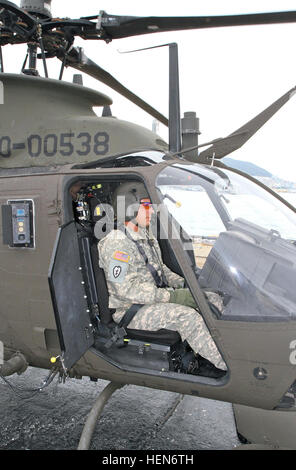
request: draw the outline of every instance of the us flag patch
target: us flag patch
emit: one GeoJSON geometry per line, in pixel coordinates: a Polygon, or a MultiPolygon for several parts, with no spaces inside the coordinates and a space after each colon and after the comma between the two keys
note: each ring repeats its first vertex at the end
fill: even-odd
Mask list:
{"type": "Polygon", "coordinates": [[[113,259],[115,259],[119,261],[127,262],[129,261],[130,257],[127,253],[120,251],[115,251],[113,255],[113,259]]]}

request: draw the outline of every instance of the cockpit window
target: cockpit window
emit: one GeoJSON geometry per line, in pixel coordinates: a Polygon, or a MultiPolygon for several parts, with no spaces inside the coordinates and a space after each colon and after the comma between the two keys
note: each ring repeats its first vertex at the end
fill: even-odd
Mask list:
{"type": "Polygon", "coordinates": [[[167,203],[172,214],[190,235],[211,236],[219,233],[227,227],[228,222],[241,218],[267,230],[275,230],[283,239],[296,240],[296,214],[266,190],[242,176],[228,170],[209,169],[196,164],[190,165],[177,164],[171,167],[165,168],[158,176],[157,185],[163,194],[167,193],[175,199],[184,201],[179,210],[173,210],[172,206],[167,203]]]}
{"type": "Polygon", "coordinates": [[[215,208],[213,203],[204,187],[200,185],[187,186],[185,185],[162,185],[160,188],[163,196],[163,200],[169,210],[177,221],[191,237],[217,237],[220,232],[226,229],[218,213],[215,208]]]}
{"type": "Polygon", "coordinates": [[[168,211],[173,215],[175,219],[185,232],[190,236],[197,266],[201,269],[212,247],[220,232],[226,229],[208,194],[203,186],[196,184],[188,186],[186,185],[173,185],[161,185],[160,189],[162,193],[164,203],[167,207],[168,211]]]}
{"type": "MultiPolygon", "coordinates": [[[[163,201],[171,215],[184,229],[191,238],[196,266],[194,270],[200,287],[206,291],[218,293],[222,300],[220,308],[215,310],[215,315],[223,320],[258,321],[287,321],[296,319],[296,297],[295,293],[296,271],[296,213],[263,188],[248,179],[229,170],[205,167],[196,164],[188,165],[177,164],[163,169],[158,176],[156,184],[161,193],[163,201]]],[[[186,251],[182,238],[180,239],[186,251]]]]}
{"type": "Polygon", "coordinates": [[[222,170],[229,178],[229,184],[221,184],[221,180],[215,181],[215,189],[232,220],[242,218],[268,230],[276,230],[282,238],[296,240],[296,214],[272,195],[262,188],[242,176],[227,170],[222,170]]]}

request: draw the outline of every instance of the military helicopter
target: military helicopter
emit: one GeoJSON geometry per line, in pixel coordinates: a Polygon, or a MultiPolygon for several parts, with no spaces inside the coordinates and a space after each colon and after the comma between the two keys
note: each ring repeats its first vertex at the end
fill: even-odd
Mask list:
{"type": "MultiPolygon", "coordinates": [[[[89,376],[92,380],[105,379],[111,382],[98,399],[86,423],[79,448],[88,448],[95,421],[105,403],[116,389],[126,384],[132,384],[235,403],[238,417],[246,410],[255,409],[269,414],[283,432],[288,418],[294,427],[296,366],[295,278],[296,248],[296,209],[277,194],[253,178],[222,163],[221,158],[239,148],[294,95],[295,89],[290,90],[256,117],[227,137],[198,145],[198,119],[190,113],[180,120],[177,44],[169,45],[170,69],[169,118],[164,116],[118,81],[74,46],[75,37],[108,42],[126,37],[159,32],[224,26],[296,22],[296,12],[284,12],[212,17],[123,17],[100,12],[94,16],[76,19],[52,18],[49,0],[22,0],[20,8],[10,1],[0,1],[0,45],[28,44],[28,51],[20,74],[4,73],[2,54],[0,83],[2,91],[0,153],[1,254],[0,285],[1,292],[0,335],[5,355],[0,371],[2,378],[25,371],[28,365],[50,370],[44,387],[58,374],[63,378],[89,376]],[[104,275],[98,264],[97,242],[113,225],[114,221],[108,212],[116,188],[125,181],[142,181],[153,201],[160,208],[155,225],[165,264],[184,278],[228,368],[227,374],[220,380],[187,373],[183,360],[189,349],[175,330],[142,331],[116,325],[108,305],[108,292],[104,275]],[[75,83],[62,82],[63,69],[68,66],[88,74],[123,95],[169,128],[169,145],[154,133],[135,124],[114,118],[110,111],[111,100],[108,96],[75,83]],[[46,61],[55,57],[61,61],[60,81],[48,78],[46,61]],[[183,210],[194,202],[199,209],[190,226],[183,210]],[[207,289],[221,295],[221,308],[212,305],[205,293],[207,289]],[[237,200],[248,196],[247,209],[241,213],[237,200]],[[43,63],[45,78],[39,76],[36,65],[38,59],[43,63]],[[92,110],[93,105],[103,107],[102,117],[98,117],[92,110]]],[[[250,441],[255,423],[246,423],[245,415],[240,425],[246,429],[243,434],[250,441]]],[[[283,447],[293,447],[293,443],[285,441],[283,447]]]]}

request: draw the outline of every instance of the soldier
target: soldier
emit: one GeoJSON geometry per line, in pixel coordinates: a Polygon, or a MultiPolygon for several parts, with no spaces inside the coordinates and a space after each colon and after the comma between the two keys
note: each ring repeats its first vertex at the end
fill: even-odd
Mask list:
{"type": "Polygon", "coordinates": [[[199,359],[193,369],[195,374],[219,377],[225,375],[226,366],[200,314],[196,311],[197,305],[188,288],[184,288],[184,279],[170,270],[163,262],[159,245],[156,239],[148,230],[153,212],[152,204],[143,184],[136,182],[120,184],[114,195],[114,209],[118,220],[120,199],[124,199],[126,209],[124,213],[125,223],[113,230],[98,243],[100,265],[104,270],[106,276],[109,294],[109,307],[116,310],[113,317],[116,322],[120,321],[128,309],[134,304],[142,305],[136,313],[129,324],[130,328],[145,330],[156,330],[163,328],[178,331],[183,341],[187,341],[199,359]]]}

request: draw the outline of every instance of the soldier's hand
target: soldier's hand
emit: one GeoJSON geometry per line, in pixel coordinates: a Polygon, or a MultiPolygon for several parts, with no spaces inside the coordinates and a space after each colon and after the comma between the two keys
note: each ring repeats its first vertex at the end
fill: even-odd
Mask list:
{"type": "Polygon", "coordinates": [[[180,288],[170,292],[170,298],[169,302],[178,304],[191,307],[196,309],[197,305],[191,293],[188,288],[180,288]]]}

